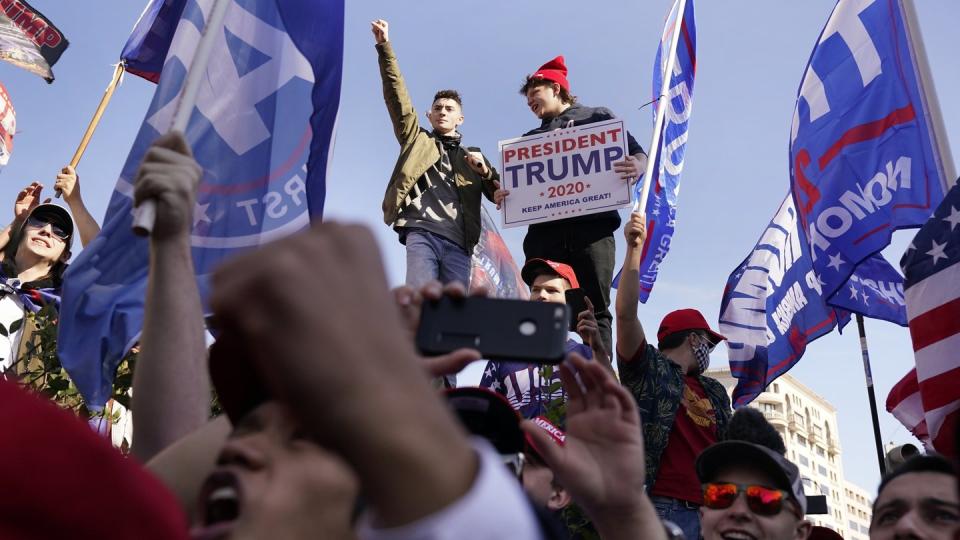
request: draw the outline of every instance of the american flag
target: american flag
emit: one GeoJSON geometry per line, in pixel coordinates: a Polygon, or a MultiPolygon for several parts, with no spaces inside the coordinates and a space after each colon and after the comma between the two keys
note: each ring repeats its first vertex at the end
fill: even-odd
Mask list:
{"type": "MultiPolygon", "coordinates": [[[[954,185],[932,216],[917,234],[900,262],[905,275],[905,291],[908,320],[916,361],[915,375],[922,413],[932,446],[937,452],[949,456],[956,456],[955,436],[960,415],[960,317],[960,186],[954,185]]],[[[901,400],[893,403],[888,399],[888,410],[907,403],[913,393],[900,391],[901,400]]],[[[911,386],[910,373],[898,386],[902,390],[911,386]]],[[[918,418],[917,410],[913,411],[912,418],[918,418]]],[[[907,425],[908,429],[918,427],[907,425]]]]}

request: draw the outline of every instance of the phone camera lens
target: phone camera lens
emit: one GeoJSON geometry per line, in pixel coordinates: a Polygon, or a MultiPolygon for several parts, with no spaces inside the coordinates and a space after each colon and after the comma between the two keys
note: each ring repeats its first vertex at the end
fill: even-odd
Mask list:
{"type": "Polygon", "coordinates": [[[531,320],[525,320],[520,323],[519,327],[519,331],[521,335],[526,336],[531,336],[535,334],[537,330],[537,326],[535,322],[531,320]]]}

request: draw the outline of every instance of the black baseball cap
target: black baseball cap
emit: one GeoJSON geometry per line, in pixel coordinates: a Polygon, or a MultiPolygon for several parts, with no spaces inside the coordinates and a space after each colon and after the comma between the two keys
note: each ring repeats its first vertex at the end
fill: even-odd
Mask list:
{"type": "Polygon", "coordinates": [[[798,467],[779,453],[764,446],[740,440],[733,440],[717,443],[710,446],[699,455],[696,461],[696,469],[700,482],[712,482],[720,472],[734,465],[742,465],[748,468],[761,471],[771,478],[775,486],[788,492],[805,514],[807,510],[807,501],[798,467]]]}
{"type": "Polygon", "coordinates": [[[525,436],[520,427],[521,419],[519,414],[501,394],[480,387],[460,387],[447,390],[445,393],[448,403],[463,425],[471,434],[484,438],[492,444],[500,454],[515,454],[525,451],[525,436]]]}
{"type": "Polygon", "coordinates": [[[69,246],[74,234],[74,226],[73,221],[68,211],[64,208],[58,205],[50,203],[37,205],[28,215],[28,219],[32,217],[57,226],[67,234],[66,244],[69,246]]]}

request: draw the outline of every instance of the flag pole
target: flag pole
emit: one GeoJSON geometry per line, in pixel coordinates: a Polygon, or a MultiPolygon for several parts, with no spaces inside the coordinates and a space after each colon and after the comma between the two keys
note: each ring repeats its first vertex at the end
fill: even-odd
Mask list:
{"type": "Polygon", "coordinates": [[[917,66],[924,107],[924,113],[931,131],[931,136],[937,147],[940,163],[944,193],[950,189],[957,178],[957,171],[954,164],[933,80],[931,74],[917,14],[914,0],[902,0],[902,10],[908,36],[908,44],[917,66]]]}
{"type": "MultiPolygon", "coordinates": [[[[205,26],[187,75],[170,130],[184,132],[191,116],[198,96],[200,85],[206,77],[206,70],[215,40],[223,24],[224,17],[231,0],[215,0],[210,16],[205,26]]],[[[133,210],[133,232],[140,236],[150,236],[156,217],[156,203],[152,200],[146,200],[133,210]]]]}
{"type": "Polygon", "coordinates": [[[872,419],[875,442],[878,461],[881,477],[886,474],[886,469],[880,429],[871,367],[865,332],[864,318],[859,312],[856,316],[861,352],[872,419]]]}
{"type": "Polygon", "coordinates": [[[640,195],[633,205],[633,212],[645,212],[650,186],[653,180],[653,170],[659,151],[661,134],[663,127],[666,108],[669,104],[668,94],[676,61],[676,53],[681,30],[683,25],[686,0],[677,0],[678,6],[677,15],[668,57],[667,64],[664,74],[658,99],[654,128],[644,175],[644,182],[640,195]]]}
{"type": "MultiPolygon", "coordinates": [[[[119,85],[122,80],[125,66],[121,60],[116,66],[111,82],[105,90],[100,102],[69,164],[73,168],[77,167],[113,95],[114,91],[119,85]]],[[[60,198],[62,194],[61,190],[56,190],[56,197],[60,198]]]]}

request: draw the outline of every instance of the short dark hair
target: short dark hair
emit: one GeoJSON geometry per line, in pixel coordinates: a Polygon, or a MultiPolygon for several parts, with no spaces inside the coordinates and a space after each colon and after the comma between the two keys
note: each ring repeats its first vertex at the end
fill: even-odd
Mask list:
{"type": "Polygon", "coordinates": [[[944,474],[957,478],[958,475],[957,470],[953,463],[943,456],[936,454],[920,454],[909,459],[900,466],[884,475],[878,488],[874,504],[875,505],[885,487],[893,480],[903,475],[913,473],[928,472],[944,474]]]}
{"type": "Polygon", "coordinates": [[[529,90],[537,87],[546,86],[552,86],[553,84],[557,84],[559,91],[559,97],[563,103],[573,105],[577,100],[577,96],[570,94],[569,91],[555,82],[544,78],[527,76],[519,91],[521,95],[526,96],[529,90]]]}
{"type": "Polygon", "coordinates": [[[450,99],[454,101],[462,108],[462,100],[460,94],[456,90],[450,89],[445,89],[443,90],[439,90],[435,95],[432,102],[433,103],[440,99],[450,99]]]}
{"type": "Polygon", "coordinates": [[[699,333],[704,333],[706,330],[694,329],[689,330],[685,330],[673,333],[666,336],[660,340],[659,339],[658,348],[661,352],[679,347],[686,339],[689,335],[699,333]]]}
{"type": "Polygon", "coordinates": [[[782,455],[786,455],[786,448],[782,437],[770,423],[759,409],[748,407],[741,407],[735,411],[727,426],[726,440],[740,440],[764,446],[782,455]]]}

